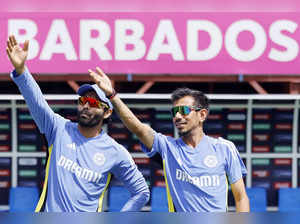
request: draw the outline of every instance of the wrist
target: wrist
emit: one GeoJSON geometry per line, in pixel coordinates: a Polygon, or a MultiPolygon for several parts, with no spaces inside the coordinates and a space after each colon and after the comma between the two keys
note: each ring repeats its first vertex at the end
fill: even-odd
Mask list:
{"type": "Polygon", "coordinates": [[[25,67],[21,67],[23,68],[15,68],[15,70],[18,76],[19,75],[20,75],[24,73],[25,69],[25,67]]]}
{"type": "Polygon", "coordinates": [[[114,98],[117,94],[117,92],[113,89],[112,93],[108,95],[105,96],[110,100],[114,98]]]}

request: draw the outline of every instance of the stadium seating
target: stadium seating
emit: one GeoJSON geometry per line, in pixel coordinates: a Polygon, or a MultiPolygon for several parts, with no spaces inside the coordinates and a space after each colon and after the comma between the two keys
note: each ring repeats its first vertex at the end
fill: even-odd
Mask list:
{"type": "Polygon", "coordinates": [[[246,191],[249,199],[250,205],[250,211],[253,212],[263,212],[267,210],[267,196],[266,189],[264,188],[255,187],[251,188],[247,188],[246,191]]]}
{"type": "Polygon", "coordinates": [[[37,187],[12,187],[11,189],[10,187],[9,198],[9,202],[10,212],[32,212],[34,211],[39,199],[39,191],[37,187]]]}
{"type": "Polygon", "coordinates": [[[151,194],[151,211],[156,212],[167,212],[168,210],[168,204],[167,199],[166,188],[164,187],[152,187],[151,194]]]}
{"type": "Polygon", "coordinates": [[[300,188],[280,188],[278,192],[279,196],[278,203],[278,210],[281,212],[300,211],[300,188]]]}
{"type": "Polygon", "coordinates": [[[121,209],[129,199],[130,197],[130,193],[125,187],[121,186],[113,186],[109,188],[108,203],[108,211],[111,212],[119,212],[121,209]]]}

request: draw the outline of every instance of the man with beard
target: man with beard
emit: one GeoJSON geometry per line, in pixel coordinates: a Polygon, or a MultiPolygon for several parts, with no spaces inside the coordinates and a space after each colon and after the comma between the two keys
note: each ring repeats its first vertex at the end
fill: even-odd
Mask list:
{"type": "Polygon", "coordinates": [[[137,211],[141,209],[149,199],[149,190],[144,178],[137,168],[133,160],[127,150],[122,146],[116,142],[102,130],[103,120],[109,118],[112,112],[113,106],[102,91],[95,85],[84,84],[79,88],[78,93],[80,96],[78,106],[78,123],[74,123],[53,112],[44,98],[39,87],[25,66],[25,62],[28,54],[29,41],[26,41],[23,48],[19,46],[14,36],[10,36],[7,42],[7,54],[15,70],[11,73],[11,77],[17,85],[25,100],[29,108],[30,112],[38,127],[41,133],[45,134],[48,142],[49,150],[49,156],[46,167],[46,175],[43,190],[36,211],[59,212],[75,212],[87,211],[91,212],[102,211],[102,207],[104,194],[109,184],[112,174],[122,181],[131,193],[131,197],[123,207],[121,211],[137,211]]]}
{"type": "Polygon", "coordinates": [[[243,177],[246,173],[245,167],[234,144],[230,141],[220,138],[216,139],[205,135],[203,128],[203,124],[207,117],[209,108],[208,98],[200,91],[184,88],[180,88],[174,91],[171,98],[173,106],[171,112],[173,117],[173,121],[181,137],[177,139],[156,132],[150,127],[140,122],[138,119],[120,99],[112,87],[110,80],[98,66],[95,71],[89,70],[90,75],[98,86],[104,91],[106,95],[111,95],[110,99],[119,116],[130,131],[137,135],[142,143],[142,150],[152,157],[156,152],[160,154],[163,160],[163,165],[168,198],[169,211],[188,212],[223,212],[227,210],[227,193],[228,189],[227,182],[228,178],[233,194],[238,212],[249,212],[249,201],[245,189],[243,177]]]}

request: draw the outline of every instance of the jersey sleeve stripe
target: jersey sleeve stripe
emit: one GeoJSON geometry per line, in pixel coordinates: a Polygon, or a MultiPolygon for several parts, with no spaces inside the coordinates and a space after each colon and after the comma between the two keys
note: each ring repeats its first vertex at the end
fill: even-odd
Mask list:
{"type": "Polygon", "coordinates": [[[174,212],[175,210],[174,211],[174,206],[170,192],[169,186],[168,185],[166,172],[165,167],[165,160],[163,160],[163,168],[165,180],[166,186],[167,195],[168,205],[169,212],[174,212]]]}
{"type": "Polygon", "coordinates": [[[222,143],[226,145],[229,149],[234,160],[237,160],[238,158],[238,152],[234,144],[233,143],[233,142],[226,140],[222,138],[219,138],[219,139],[221,142],[222,143]]]}
{"type": "Polygon", "coordinates": [[[226,182],[225,180],[226,186],[226,203],[225,201],[226,208],[227,213],[228,211],[228,193],[229,189],[228,191],[229,186],[228,183],[228,179],[226,175],[226,182]]]}
{"type": "Polygon", "coordinates": [[[108,175],[106,184],[104,189],[102,193],[101,194],[101,195],[99,199],[98,208],[97,212],[102,212],[103,206],[103,201],[105,192],[106,192],[111,179],[111,173],[108,174],[108,175]]]}
{"type": "Polygon", "coordinates": [[[50,161],[53,147],[53,144],[49,147],[48,152],[49,150],[49,155],[46,166],[46,172],[45,177],[44,184],[41,196],[40,197],[39,201],[36,207],[35,212],[40,212],[41,209],[45,201],[45,200],[47,189],[48,180],[49,172],[50,161]]]}

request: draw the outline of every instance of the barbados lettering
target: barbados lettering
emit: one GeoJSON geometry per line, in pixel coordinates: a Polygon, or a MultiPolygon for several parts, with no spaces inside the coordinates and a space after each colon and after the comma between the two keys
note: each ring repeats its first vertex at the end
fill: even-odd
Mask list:
{"type": "Polygon", "coordinates": [[[188,182],[195,185],[199,187],[215,187],[220,185],[220,177],[217,175],[213,175],[209,176],[207,175],[203,175],[199,177],[191,177],[190,175],[183,171],[178,169],[176,169],[176,179],[181,181],[188,182]]]}
{"type": "Polygon", "coordinates": [[[69,171],[75,174],[77,177],[82,178],[86,180],[91,181],[96,183],[100,180],[102,175],[98,173],[88,169],[80,167],[77,163],[63,156],[61,156],[58,162],[58,166],[60,166],[69,171]]]}

